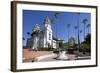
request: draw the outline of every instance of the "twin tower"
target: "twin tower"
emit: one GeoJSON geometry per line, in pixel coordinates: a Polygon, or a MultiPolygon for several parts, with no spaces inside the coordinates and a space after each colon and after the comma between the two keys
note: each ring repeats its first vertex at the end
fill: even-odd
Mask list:
{"type": "Polygon", "coordinates": [[[32,33],[31,34],[31,39],[30,37],[27,41],[27,46],[28,48],[37,49],[38,51],[38,48],[46,48],[50,47],[53,48],[57,48],[57,45],[56,40],[53,39],[53,33],[52,35],[53,32],[51,26],[51,21],[48,16],[44,19],[44,31],[43,29],[42,31],[38,25],[37,23],[33,29],[32,33]]]}

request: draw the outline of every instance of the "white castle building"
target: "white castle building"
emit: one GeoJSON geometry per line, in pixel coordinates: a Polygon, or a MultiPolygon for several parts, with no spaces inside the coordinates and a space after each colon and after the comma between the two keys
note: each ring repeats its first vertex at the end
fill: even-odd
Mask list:
{"type": "Polygon", "coordinates": [[[53,33],[51,25],[51,21],[47,16],[44,21],[44,30],[41,30],[41,29],[38,24],[36,24],[32,31],[31,37],[27,40],[27,47],[30,48],[34,49],[43,48],[48,48],[49,47],[54,48],[58,48],[59,47],[57,43],[57,38],[56,40],[53,36],[53,33]]]}

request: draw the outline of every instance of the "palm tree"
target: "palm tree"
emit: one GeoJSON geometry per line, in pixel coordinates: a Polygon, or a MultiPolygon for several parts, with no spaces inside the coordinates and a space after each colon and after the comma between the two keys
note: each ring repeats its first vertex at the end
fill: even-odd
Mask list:
{"type": "Polygon", "coordinates": [[[28,33],[26,34],[30,36],[30,32],[26,32],[28,33]]]}
{"type": "Polygon", "coordinates": [[[24,36],[23,38],[23,42],[25,40],[24,36]]]}
{"type": "MultiPolygon", "coordinates": [[[[80,35],[82,32],[82,30],[80,30],[80,35]]],[[[81,41],[80,42],[81,44],[81,41]]]]}
{"type": "MultiPolygon", "coordinates": [[[[61,13],[57,12],[54,12],[54,17],[57,19],[55,21],[57,22],[59,14],[61,13]]],[[[57,36],[57,25],[56,27],[56,38],[57,36]]],[[[53,22],[54,24],[54,21],[53,22]]]]}
{"type": "MultiPolygon", "coordinates": [[[[69,29],[71,25],[72,24],[67,24],[68,33],[67,38],[68,36],[68,41],[69,39],[69,29]]],[[[68,43],[68,50],[69,48],[69,42],[68,43]]]]}
{"type": "Polygon", "coordinates": [[[85,18],[82,22],[84,25],[84,41],[85,39],[85,25],[86,25],[88,20],[86,19],[85,18]]]}
{"type": "MultiPolygon", "coordinates": [[[[78,27],[76,26],[74,28],[76,31],[78,27]]],[[[77,42],[77,33],[76,35],[76,44],[77,42]]]]}
{"type": "Polygon", "coordinates": [[[88,32],[89,35],[89,30],[90,24],[87,24],[88,32]]]}
{"type": "Polygon", "coordinates": [[[80,25],[79,27],[79,21],[80,17],[79,19],[80,13],[77,13],[78,17],[77,16],[77,20],[78,32],[78,51],[80,47],[80,41],[79,37],[81,36],[79,34],[80,30],[79,32],[80,27],[79,29],[80,25]]]}
{"type": "Polygon", "coordinates": [[[80,33],[82,33],[82,30],[80,30],[80,33]]]}
{"type": "MultiPolygon", "coordinates": [[[[53,24],[54,22],[56,25],[56,23],[58,19],[58,17],[60,13],[58,12],[54,12],[54,17],[56,18],[55,22],[53,20],[53,24]]],[[[57,25],[56,26],[56,30],[55,33],[56,31],[55,35],[56,33],[56,38],[58,38],[57,35],[57,25]]],[[[58,44],[59,42],[57,40],[57,45],[60,46],[58,44]]],[[[59,49],[59,51],[60,51],[60,50],[59,49]]]]}
{"type": "Polygon", "coordinates": [[[54,15],[57,20],[58,18],[59,12],[54,12],[54,15]]]}

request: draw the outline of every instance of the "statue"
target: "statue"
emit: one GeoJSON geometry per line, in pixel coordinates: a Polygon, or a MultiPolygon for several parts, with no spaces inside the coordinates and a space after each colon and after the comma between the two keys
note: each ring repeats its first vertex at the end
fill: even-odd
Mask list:
{"type": "Polygon", "coordinates": [[[56,59],[63,60],[67,60],[68,58],[67,54],[66,56],[66,51],[60,51],[56,59]]]}

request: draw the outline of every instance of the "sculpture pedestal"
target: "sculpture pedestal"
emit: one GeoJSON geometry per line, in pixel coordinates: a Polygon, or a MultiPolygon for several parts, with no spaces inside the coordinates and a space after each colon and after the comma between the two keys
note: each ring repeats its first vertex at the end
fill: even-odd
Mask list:
{"type": "Polygon", "coordinates": [[[66,56],[66,51],[62,51],[61,53],[60,51],[56,59],[63,60],[69,59],[68,58],[67,54],[66,56]]]}

